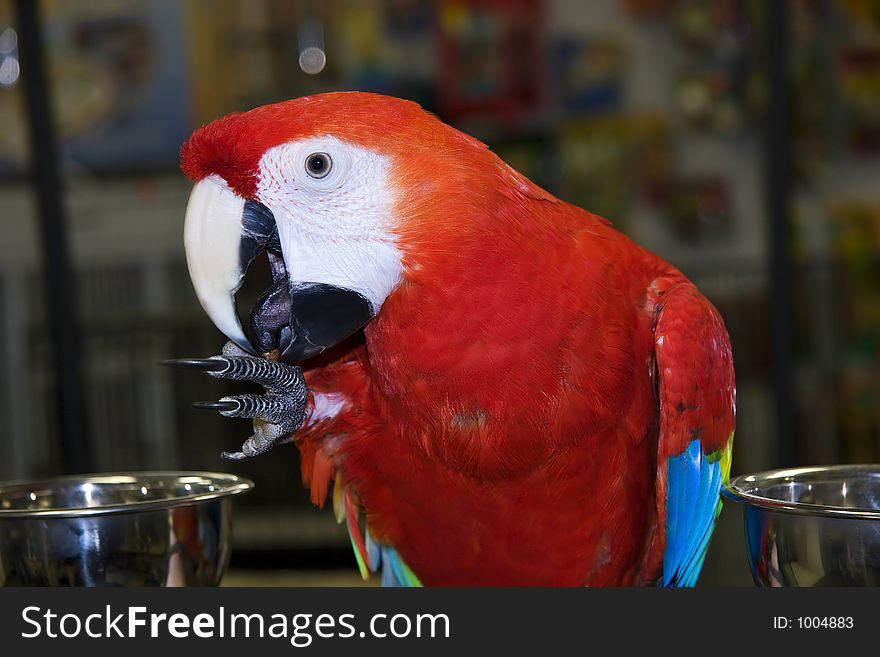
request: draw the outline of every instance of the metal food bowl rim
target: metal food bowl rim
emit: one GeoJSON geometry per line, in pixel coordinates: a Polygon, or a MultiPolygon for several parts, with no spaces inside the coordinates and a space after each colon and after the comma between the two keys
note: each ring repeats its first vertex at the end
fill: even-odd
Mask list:
{"type": "Polygon", "coordinates": [[[771,482],[783,484],[808,475],[845,472],[876,475],[880,480],[880,464],[860,464],[852,465],[815,466],[783,469],[740,475],[730,480],[722,489],[722,495],[729,500],[764,509],[802,515],[880,520],[880,510],[875,509],[786,501],[759,495],[748,491],[759,485],[765,485],[771,482]]]}
{"type": "Polygon", "coordinates": [[[0,482],[0,494],[16,488],[29,488],[50,487],[69,482],[90,483],[132,483],[111,480],[123,478],[134,481],[159,478],[173,478],[179,480],[190,477],[209,480],[217,486],[211,491],[198,492],[170,498],[111,504],[93,507],[80,506],[72,507],[52,507],[40,509],[0,509],[0,520],[9,518],[28,519],[63,518],[101,516],[110,514],[135,513],[180,507],[239,494],[250,490],[255,486],[251,480],[234,474],[198,471],[130,471],[126,472],[96,473],[62,476],[39,479],[17,480],[0,482]]]}

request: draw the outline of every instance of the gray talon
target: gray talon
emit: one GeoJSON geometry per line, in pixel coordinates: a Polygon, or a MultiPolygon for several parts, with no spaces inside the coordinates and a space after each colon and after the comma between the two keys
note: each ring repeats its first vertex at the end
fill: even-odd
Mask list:
{"type": "Polygon", "coordinates": [[[239,404],[235,401],[226,401],[227,397],[222,400],[216,401],[201,401],[192,403],[192,407],[201,410],[216,410],[222,412],[234,411],[239,408],[239,404]]]}
{"type": "Polygon", "coordinates": [[[171,359],[162,361],[161,364],[167,366],[179,367],[191,369],[199,369],[210,373],[221,372],[226,369],[228,365],[224,358],[217,357],[205,359],[188,358],[184,359],[171,359]]]}

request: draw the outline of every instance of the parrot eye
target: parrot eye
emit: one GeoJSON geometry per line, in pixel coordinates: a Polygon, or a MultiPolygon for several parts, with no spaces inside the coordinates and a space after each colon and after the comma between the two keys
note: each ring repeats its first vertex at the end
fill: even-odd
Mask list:
{"type": "Polygon", "coordinates": [[[306,172],[312,177],[318,179],[323,178],[328,175],[332,167],[332,160],[327,153],[319,152],[309,155],[306,159],[305,164],[306,172]]]}

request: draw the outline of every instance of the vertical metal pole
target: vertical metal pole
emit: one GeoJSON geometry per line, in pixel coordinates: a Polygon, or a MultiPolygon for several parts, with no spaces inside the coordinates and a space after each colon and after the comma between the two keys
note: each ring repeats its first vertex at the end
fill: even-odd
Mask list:
{"type": "Polygon", "coordinates": [[[79,349],[73,278],[67,246],[66,230],[56,142],[52,117],[44,47],[39,16],[40,2],[33,0],[16,0],[18,25],[21,78],[24,88],[31,149],[31,164],[40,224],[47,293],[49,327],[52,343],[60,419],[63,466],[66,472],[75,473],[90,470],[91,456],[86,430],[79,372],[79,349]]]}
{"type": "Polygon", "coordinates": [[[768,101],[765,130],[765,184],[766,204],[769,221],[769,251],[770,297],[772,313],[773,383],[776,418],[777,467],[793,465],[796,455],[793,428],[792,376],[793,372],[793,323],[791,238],[790,215],[791,174],[790,95],[787,65],[788,33],[788,8],[785,0],[773,0],[765,4],[768,101]]]}

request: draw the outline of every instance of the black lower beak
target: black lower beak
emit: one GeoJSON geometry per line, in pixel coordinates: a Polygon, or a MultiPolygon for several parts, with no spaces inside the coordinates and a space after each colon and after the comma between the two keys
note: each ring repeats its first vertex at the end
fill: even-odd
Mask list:
{"type": "Polygon", "coordinates": [[[358,292],[328,284],[307,282],[293,284],[290,288],[291,311],[290,316],[291,341],[282,350],[281,359],[288,363],[299,362],[317,355],[345,339],[363,326],[373,318],[374,312],[371,302],[358,292]]]}
{"type": "Polygon", "coordinates": [[[286,276],[277,278],[279,257],[270,253],[274,280],[273,285],[259,300],[251,313],[248,330],[250,340],[261,353],[268,353],[278,349],[282,362],[297,363],[317,355],[340,342],[365,325],[374,315],[371,302],[358,292],[322,283],[300,283],[288,284],[286,276]]]}

